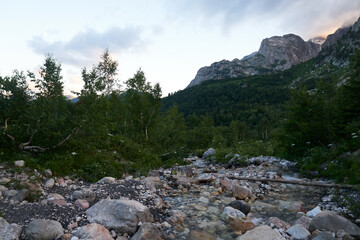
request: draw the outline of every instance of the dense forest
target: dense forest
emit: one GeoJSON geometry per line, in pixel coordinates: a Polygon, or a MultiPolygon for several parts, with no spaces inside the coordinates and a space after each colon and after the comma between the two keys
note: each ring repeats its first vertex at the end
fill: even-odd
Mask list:
{"type": "Polygon", "coordinates": [[[0,141],[0,161],[24,159],[29,167],[40,169],[51,168],[56,175],[71,175],[90,181],[95,181],[105,176],[121,177],[125,174],[145,175],[150,169],[182,162],[182,157],[200,153],[211,146],[217,150],[216,160],[223,161],[227,153],[238,153],[243,156],[274,155],[296,161],[303,173],[316,177],[324,176],[352,184],[359,184],[360,154],[360,51],[349,55],[350,63],[345,66],[338,66],[332,63],[320,65],[323,55],[282,72],[217,81],[207,81],[200,85],[192,87],[163,98],[160,84],[151,85],[146,79],[145,73],[140,69],[121,86],[117,78],[118,64],[106,50],[101,56],[101,60],[90,69],[82,68],[83,89],[77,95],[78,102],[71,101],[64,96],[60,62],[52,55],[47,55],[39,73],[16,71],[10,76],[0,77],[0,119],[2,123],[0,141]],[[29,88],[28,81],[35,83],[35,91],[29,88]]]}

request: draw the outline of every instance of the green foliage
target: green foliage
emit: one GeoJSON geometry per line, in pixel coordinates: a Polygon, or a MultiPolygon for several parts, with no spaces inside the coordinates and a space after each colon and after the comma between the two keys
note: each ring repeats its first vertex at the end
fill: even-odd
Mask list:
{"type": "Polygon", "coordinates": [[[274,149],[276,144],[272,141],[253,140],[249,140],[247,141],[243,141],[239,142],[235,145],[235,149],[236,149],[238,154],[242,156],[250,156],[248,157],[264,155],[265,156],[270,156],[274,155],[274,149]]]}

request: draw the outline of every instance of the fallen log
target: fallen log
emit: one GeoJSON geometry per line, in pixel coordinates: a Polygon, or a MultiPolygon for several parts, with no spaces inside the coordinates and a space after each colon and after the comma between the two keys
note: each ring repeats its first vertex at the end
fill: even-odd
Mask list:
{"type": "Polygon", "coordinates": [[[322,187],[329,188],[337,188],[346,189],[357,190],[359,186],[355,185],[345,184],[333,184],[318,182],[310,182],[293,180],[277,179],[258,178],[240,177],[233,177],[233,179],[249,181],[271,182],[275,182],[288,184],[292,184],[308,186],[322,187]]]}

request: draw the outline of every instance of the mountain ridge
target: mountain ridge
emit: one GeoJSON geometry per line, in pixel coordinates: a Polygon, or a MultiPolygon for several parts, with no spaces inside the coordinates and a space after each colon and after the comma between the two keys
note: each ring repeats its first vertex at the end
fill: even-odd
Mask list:
{"type": "Polygon", "coordinates": [[[271,73],[288,69],[295,65],[309,60],[316,57],[322,49],[331,47],[333,45],[347,33],[348,33],[350,29],[359,28],[360,24],[358,19],[353,26],[343,27],[336,30],[333,34],[329,34],[326,39],[321,37],[312,38],[307,41],[305,41],[300,37],[294,34],[288,34],[281,36],[275,36],[268,38],[266,38],[261,42],[259,50],[252,53],[240,59],[236,58],[231,61],[225,59],[218,62],[214,62],[209,66],[201,67],[198,71],[195,77],[186,88],[189,88],[209,80],[217,80],[271,73]]]}

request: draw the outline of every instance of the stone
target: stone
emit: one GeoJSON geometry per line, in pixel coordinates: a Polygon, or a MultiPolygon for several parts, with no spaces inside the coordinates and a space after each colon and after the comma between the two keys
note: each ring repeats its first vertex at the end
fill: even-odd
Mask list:
{"type": "Polygon", "coordinates": [[[240,211],[246,215],[250,212],[251,208],[250,204],[242,200],[237,200],[233,201],[228,205],[240,211]]]}
{"type": "Polygon", "coordinates": [[[19,192],[16,190],[9,190],[5,192],[5,196],[9,198],[13,197],[19,192]]]}
{"type": "Polygon", "coordinates": [[[11,182],[11,179],[4,177],[3,176],[0,180],[0,184],[5,184],[11,182]]]}
{"type": "Polygon", "coordinates": [[[31,221],[25,228],[25,232],[27,239],[32,240],[52,240],[62,235],[64,232],[62,225],[58,222],[57,221],[40,219],[38,219],[31,221]]]}
{"type": "Polygon", "coordinates": [[[207,173],[202,173],[204,174],[200,174],[196,179],[201,183],[208,183],[214,180],[213,176],[211,174],[207,173]]]}
{"type": "Polygon", "coordinates": [[[51,170],[50,169],[46,169],[45,171],[44,169],[44,176],[48,178],[51,178],[52,176],[53,175],[51,170]]]}
{"type": "Polygon", "coordinates": [[[73,236],[71,233],[65,233],[67,234],[62,234],[60,240],[71,240],[73,236]]]}
{"type": "Polygon", "coordinates": [[[113,240],[113,238],[108,230],[104,227],[98,224],[94,223],[78,228],[76,231],[73,232],[74,236],[78,237],[79,239],[94,240],[113,240]]]}
{"type": "Polygon", "coordinates": [[[242,220],[237,219],[233,218],[229,218],[228,221],[231,229],[233,229],[235,231],[239,231],[243,234],[249,230],[250,230],[256,227],[255,226],[254,223],[250,222],[245,222],[242,220]]]}
{"type": "Polygon", "coordinates": [[[332,236],[333,235],[327,232],[320,232],[313,238],[311,239],[314,240],[334,240],[336,239],[332,236]]]}
{"type": "Polygon", "coordinates": [[[98,183],[102,184],[107,183],[115,183],[116,181],[117,180],[113,177],[105,177],[103,178],[96,183],[98,183]]]}
{"type": "Polygon", "coordinates": [[[97,223],[109,229],[112,229],[119,233],[120,232],[125,232],[133,234],[136,232],[139,221],[143,223],[153,221],[153,217],[150,212],[148,208],[139,202],[134,200],[120,199],[119,200],[103,199],[94,205],[86,211],[87,218],[89,222],[93,223],[97,223]]]}
{"type": "Polygon", "coordinates": [[[0,217],[0,239],[3,240],[19,240],[20,234],[21,236],[22,229],[18,224],[12,223],[14,224],[9,224],[4,218],[0,217]]]}
{"type": "Polygon", "coordinates": [[[131,239],[132,240],[165,240],[166,238],[162,232],[156,228],[153,224],[149,223],[143,223],[140,228],[136,233],[131,239]]]}
{"type": "Polygon", "coordinates": [[[63,206],[67,204],[66,200],[62,199],[54,199],[52,200],[48,200],[49,203],[51,203],[61,206],[63,206]]]}
{"type": "Polygon", "coordinates": [[[4,187],[6,186],[0,185],[0,192],[4,192],[8,191],[8,188],[4,187]]]}
{"type": "Polygon", "coordinates": [[[24,167],[25,165],[25,161],[23,160],[18,160],[14,162],[15,167],[24,167]]]}
{"type": "Polygon", "coordinates": [[[199,184],[199,181],[195,179],[186,177],[177,177],[176,183],[179,185],[183,186],[184,187],[191,187],[192,184],[197,184],[195,185],[199,184]]]}
{"type": "Polygon", "coordinates": [[[237,240],[253,240],[257,239],[266,240],[285,240],[285,238],[280,235],[280,233],[274,230],[270,227],[266,225],[262,225],[248,231],[243,235],[238,237],[237,240]]]}
{"type": "Polygon", "coordinates": [[[230,190],[228,191],[232,190],[233,185],[230,181],[222,179],[220,179],[220,186],[222,190],[230,190]]]}
{"type": "Polygon", "coordinates": [[[309,227],[311,219],[305,216],[301,216],[300,218],[296,220],[295,224],[299,224],[305,228],[305,229],[309,230],[309,227]]]}
{"type": "Polygon", "coordinates": [[[71,199],[74,201],[78,199],[84,199],[90,202],[94,202],[96,198],[96,193],[89,189],[81,189],[83,190],[74,191],[71,196],[71,199]]]}
{"type": "Polygon", "coordinates": [[[159,198],[155,198],[154,201],[154,206],[157,208],[161,209],[163,206],[163,200],[162,199],[158,197],[159,198]]]}
{"type": "Polygon", "coordinates": [[[348,235],[356,237],[360,237],[360,227],[353,223],[349,220],[343,217],[338,215],[334,212],[328,211],[323,211],[319,213],[311,220],[309,228],[310,232],[312,232],[317,229],[329,231],[337,233],[340,230],[344,230],[348,235]]]}
{"type": "Polygon", "coordinates": [[[238,200],[243,200],[247,198],[251,193],[251,190],[246,187],[241,186],[237,184],[236,184],[232,186],[232,192],[234,197],[238,200]]]}
{"type": "Polygon", "coordinates": [[[200,202],[205,203],[203,204],[208,204],[209,203],[209,199],[202,196],[197,200],[200,202]]]}
{"type": "Polygon", "coordinates": [[[304,228],[304,227],[299,224],[297,224],[289,228],[286,232],[287,233],[293,237],[295,239],[301,240],[305,240],[309,238],[311,235],[309,231],[304,228]]]}
{"type": "Polygon", "coordinates": [[[29,195],[29,190],[25,188],[20,190],[12,197],[11,196],[11,200],[20,202],[24,201],[29,195]]]}
{"type": "Polygon", "coordinates": [[[223,214],[224,214],[228,217],[236,218],[237,219],[241,219],[246,218],[245,214],[238,210],[229,206],[228,206],[224,208],[223,214]]]}
{"type": "Polygon", "coordinates": [[[316,207],[310,211],[309,210],[306,214],[306,216],[312,218],[316,216],[317,214],[321,212],[321,210],[319,206],[316,207]]]}
{"type": "Polygon", "coordinates": [[[274,226],[279,229],[281,229],[285,232],[289,227],[290,229],[290,224],[282,220],[277,217],[271,217],[267,219],[266,224],[272,227],[274,226]]]}
{"type": "Polygon", "coordinates": [[[90,205],[88,201],[83,199],[77,199],[74,203],[75,206],[80,208],[83,209],[88,209],[90,205]]]}
{"type": "Polygon", "coordinates": [[[213,148],[209,148],[208,150],[203,153],[203,158],[207,158],[212,155],[216,154],[216,152],[213,148]]]}
{"type": "Polygon", "coordinates": [[[48,188],[52,188],[55,184],[55,180],[52,178],[51,178],[47,180],[45,184],[45,187],[48,188]]]}
{"type": "Polygon", "coordinates": [[[194,171],[192,167],[190,166],[179,166],[179,172],[183,173],[186,177],[192,177],[194,175],[194,171]]]}
{"type": "Polygon", "coordinates": [[[146,177],[143,181],[150,190],[155,191],[157,191],[155,190],[163,187],[163,184],[160,178],[161,177],[156,176],[154,177],[146,177]]]}
{"type": "Polygon", "coordinates": [[[47,196],[47,200],[63,200],[65,199],[62,195],[55,193],[49,193],[47,196]]]}
{"type": "Polygon", "coordinates": [[[216,236],[214,234],[198,231],[196,230],[192,230],[189,235],[189,236],[188,240],[216,240],[216,236]]]}
{"type": "Polygon", "coordinates": [[[183,212],[179,210],[172,210],[170,213],[170,217],[166,220],[169,222],[174,225],[181,224],[184,222],[184,218],[186,217],[186,214],[183,212]]]}

